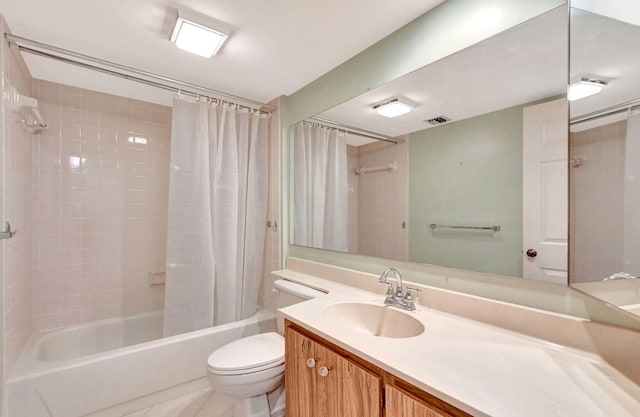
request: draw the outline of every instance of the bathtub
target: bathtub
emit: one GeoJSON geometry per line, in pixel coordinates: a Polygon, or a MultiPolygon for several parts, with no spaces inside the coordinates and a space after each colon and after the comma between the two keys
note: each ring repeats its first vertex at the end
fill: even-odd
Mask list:
{"type": "Polygon", "coordinates": [[[25,350],[29,354],[23,355],[24,365],[39,366],[42,369],[43,363],[56,362],[79,358],[128,346],[159,339],[162,337],[163,325],[163,316],[162,311],[127,317],[104,320],[78,326],[72,326],[41,334],[31,341],[32,346],[28,346],[25,350]]]}
{"type": "MultiPolygon", "coordinates": [[[[25,348],[11,378],[7,382],[8,415],[14,417],[77,417],[95,414],[142,397],[149,396],[206,378],[206,359],[211,352],[224,344],[245,336],[277,330],[275,315],[268,311],[261,311],[251,318],[228,324],[161,339],[162,327],[162,317],[160,313],[155,313],[129,317],[122,319],[113,319],[41,333],[32,338],[25,348]]],[[[99,415],[110,415],[107,411],[99,415]]]]}

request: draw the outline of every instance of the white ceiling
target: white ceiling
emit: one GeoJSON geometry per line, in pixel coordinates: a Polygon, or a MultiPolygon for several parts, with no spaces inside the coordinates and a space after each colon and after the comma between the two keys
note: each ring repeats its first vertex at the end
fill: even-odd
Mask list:
{"type": "MultiPolygon", "coordinates": [[[[571,21],[572,26],[571,51],[571,69],[570,76],[572,83],[583,77],[600,79],[609,83],[600,93],[571,103],[571,117],[583,115],[598,110],[640,98],[640,56],[637,52],[640,38],[640,26],[635,25],[601,15],[579,10],[572,10],[571,21]]],[[[629,9],[627,17],[634,16],[633,9],[629,9]]],[[[636,15],[640,16],[640,7],[636,5],[636,15]]]]}
{"type": "MultiPolygon", "coordinates": [[[[306,0],[180,0],[176,1],[158,0],[0,0],[0,9],[14,34],[56,46],[261,102],[267,102],[281,95],[291,94],[348,59],[445,0],[359,0],[355,1],[333,0],[316,1],[306,0]],[[205,59],[179,50],[168,40],[178,9],[196,12],[224,23],[231,31],[231,36],[216,57],[205,59]]],[[[170,95],[111,77],[25,54],[25,58],[33,77],[163,103],[170,102],[170,95]]]]}
{"type": "Polygon", "coordinates": [[[571,7],[574,9],[580,9],[621,21],[636,25],[640,25],[640,8],[638,4],[638,0],[610,0],[606,1],[600,0],[571,0],[571,7]]]}
{"type": "Polygon", "coordinates": [[[423,68],[321,113],[316,117],[394,137],[431,127],[425,120],[443,115],[455,121],[564,93],[567,81],[567,8],[560,7],[490,38],[423,68]],[[392,98],[400,98],[416,107],[409,113],[392,119],[377,115],[372,106],[392,98]]]}
{"type": "MultiPolygon", "coordinates": [[[[425,120],[442,115],[456,121],[544,98],[565,93],[568,80],[574,82],[583,77],[591,77],[608,81],[608,86],[599,94],[570,103],[570,116],[575,117],[640,98],[640,55],[636,53],[640,36],[640,4],[635,0],[618,0],[604,4],[590,0],[573,1],[588,11],[571,8],[571,42],[570,73],[567,75],[567,9],[561,7],[515,27],[421,69],[316,115],[316,117],[394,137],[431,127],[425,120]],[[400,98],[415,105],[414,111],[390,120],[376,114],[372,106],[392,98],[400,98]],[[619,8],[620,4],[626,4],[626,8],[619,8]]],[[[574,126],[571,130],[581,130],[612,121],[606,118],[574,126]]]]}

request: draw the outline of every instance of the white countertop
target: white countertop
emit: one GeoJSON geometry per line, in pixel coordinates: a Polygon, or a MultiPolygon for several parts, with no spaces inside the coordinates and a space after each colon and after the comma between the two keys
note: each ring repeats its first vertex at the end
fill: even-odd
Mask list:
{"type": "Polygon", "coordinates": [[[383,369],[475,416],[510,417],[574,416],[640,417],[640,388],[595,354],[556,345],[518,333],[418,305],[415,312],[405,312],[421,321],[426,330],[418,336],[409,338],[385,338],[363,333],[327,319],[322,312],[327,305],[345,302],[358,302],[382,305],[385,296],[298,272],[279,271],[278,275],[328,291],[327,295],[279,310],[286,318],[383,369]]]}

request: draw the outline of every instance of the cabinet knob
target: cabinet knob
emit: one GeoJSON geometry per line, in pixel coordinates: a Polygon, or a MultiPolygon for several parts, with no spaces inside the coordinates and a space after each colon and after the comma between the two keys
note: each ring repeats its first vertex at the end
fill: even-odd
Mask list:
{"type": "Polygon", "coordinates": [[[321,377],[325,377],[329,374],[330,368],[325,367],[327,366],[323,366],[319,368],[319,374],[321,377]]]}
{"type": "Polygon", "coordinates": [[[306,364],[308,368],[312,368],[315,367],[316,363],[316,359],[314,358],[310,358],[306,360],[306,364]]]}

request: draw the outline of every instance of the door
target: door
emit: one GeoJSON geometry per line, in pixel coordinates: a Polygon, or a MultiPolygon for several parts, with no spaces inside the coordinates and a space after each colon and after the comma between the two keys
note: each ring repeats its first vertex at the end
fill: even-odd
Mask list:
{"type": "Polygon", "coordinates": [[[524,108],[523,114],[523,276],[530,279],[567,284],[568,231],[568,108],[566,99],[560,99],[524,108]]]}

